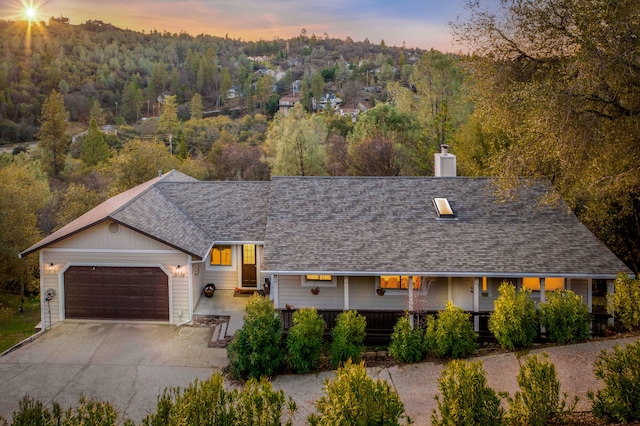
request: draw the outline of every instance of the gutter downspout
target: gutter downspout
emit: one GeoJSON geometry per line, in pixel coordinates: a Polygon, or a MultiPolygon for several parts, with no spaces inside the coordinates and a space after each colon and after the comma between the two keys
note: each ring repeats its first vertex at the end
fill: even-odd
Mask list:
{"type": "Polygon", "coordinates": [[[188,296],[189,300],[188,305],[189,312],[188,319],[175,325],[176,327],[185,326],[183,325],[191,324],[193,320],[193,309],[194,311],[193,302],[193,274],[192,265],[195,263],[201,263],[199,262],[193,262],[192,256],[188,256],[187,264],[188,266],[188,296]]]}

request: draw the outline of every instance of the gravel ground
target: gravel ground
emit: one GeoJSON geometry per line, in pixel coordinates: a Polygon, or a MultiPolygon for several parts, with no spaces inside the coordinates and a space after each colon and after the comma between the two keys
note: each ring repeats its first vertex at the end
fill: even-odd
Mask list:
{"type": "MultiPolygon", "coordinates": [[[[570,401],[576,394],[579,398],[576,410],[569,423],[575,425],[606,425],[593,418],[590,412],[590,402],[587,397],[587,391],[599,389],[601,384],[595,377],[593,371],[593,362],[602,350],[609,350],[618,344],[622,346],[640,340],[640,335],[636,333],[595,340],[585,343],[560,346],[542,345],[521,353],[512,353],[497,349],[470,359],[482,361],[488,380],[488,385],[497,391],[505,391],[511,394],[518,390],[516,379],[521,363],[528,354],[548,352],[550,361],[554,363],[561,386],[561,392],[566,392],[570,401]]],[[[431,412],[436,408],[435,395],[439,393],[437,381],[446,365],[446,361],[432,360],[416,364],[393,365],[378,355],[367,369],[370,376],[387,380],[398,392],[406,407],[406,411],[417,425],[430,425],[431,412]]],[[[302,375],[285,375],[274,377],[273,382],[275,389],[282,389],[295,400],[298,410],[295,420],[295,425],[304,425],[308,415],[314,411],[314,401],[323,395],[323,382],[335,376],[330,370],[314,374],[302,375]]]]}

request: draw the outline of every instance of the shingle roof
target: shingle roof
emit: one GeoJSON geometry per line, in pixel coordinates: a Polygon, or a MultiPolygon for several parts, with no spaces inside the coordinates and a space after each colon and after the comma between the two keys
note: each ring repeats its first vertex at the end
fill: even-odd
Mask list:
{"type": "Polygon", "coordinates": [[[176,171],[172,171],[110,199],[88,212],[53,234],[21,253],[22,257],[105,220],[112,220],[200,259],[205,257],[214,242],[264,242],[270,187],[270,182],[202,182],[176,171]]]}
{"type": "Polygon", "coordinates": [[[608,278],[630,270],[570,213],[563,203],[554,206],[538,203],[552,187],[538,182],[521,188],[515,200],[502,202],[496,194],[492,180],[484,178],[440,178],[418,177],[379,178],[336,177],[275,177],[272,182],[202,182],[173,171],[110,199],[23,252],[21,256],[34,252],[105,220],[113,220],[197,258],[204,258],[214,243],[264,242],[263,271],[279,273],[314,272],[361,274],[400,274],[492,276],[586,276],[608,278]],[[435,197],[447,197],[456,215],[456,220],[438,220],[432,202],[435,197]]]}
{"type": "Polygon", "coordinates": [[[538,203],[551,188],[539,182],[523,187],[514,201],[501,202],[497,196],[492,180],[480,178],[408,178],[299,178],[279,177],[273,179],[263,269],[272,272],[299,271],[396,274],[416,273],[440,275],[551,276],[613,276],[630,270],[570,213],[564,204],[554,206],[538,203]],[[432,202],[435,197],[446,197],[457,215],[457,220],[438,220],[432,202]]]}

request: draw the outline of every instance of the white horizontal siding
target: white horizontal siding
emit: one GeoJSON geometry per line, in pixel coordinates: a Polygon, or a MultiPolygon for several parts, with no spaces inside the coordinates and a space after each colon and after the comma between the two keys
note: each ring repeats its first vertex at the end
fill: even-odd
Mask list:
{"type": "Polygon", "coordinates": [[[188,277],[173,277],[171,281],[171,292],[172,312],[170,312],[173,324],[178,324],[190,319],[189,300],[189,281],[188,277]]]}
{"type": "Polygon", "coordinates": [[[588,305],[588,292],[589,288],[587,279],[571,279],[569,284],[569,288],[576,294],[582,297],[583,303],[588,305]]]}
{"type": "Polygon", "coordinates": [[[88,229],[54,244],[49,247],[62,248],[69,248],[88,249],[92,250],[101,249],[105,250],[114,249],[162,250],[171,249],[170,247],[158,241],[123,226],[119,226],[119,232],[114,234],[109,231],[109,222],[103,222],[88,229]]]}
{"type": "Polygon", "coordinates": [[[307,307],[315,307],[316,309],[339,310],[344,309],[344,287],[343,280],[340,276],[337,283],[337,287],[321,287],[318,295],[310,294],[311,287],[302,287],[301,282],[301,276],[293,276],[279,275],[278,280],[278,309],[284,309],[288,303],[296,308],[307,307]]]}
{"type": "Polygon", "coordinates": [[[203,286],[209,283],[214,283],[217,289],[234,289],[239,286],[238,279],[238,271],[235,269],[231,270],[207,270],[201,271],[202,277],[203,286]]]}
{"type": "Polygon", "coordinates": [[[376,286],[376,277],[349,277],[349,304],[351,309],[360,310],[403,310],[408,309],[408,292],[388,292],[381,296],[378,295],[375,290],[376,286]]]}
{"type": "Polygon", "coordinates": [[[425,300],[419,304],[423,306],[416,306],[416,308],[424,310],[436,310],[436,311],[444,309],[449,298],[449,292],[448,277],[432,277],[427,279],[425,300]]]}

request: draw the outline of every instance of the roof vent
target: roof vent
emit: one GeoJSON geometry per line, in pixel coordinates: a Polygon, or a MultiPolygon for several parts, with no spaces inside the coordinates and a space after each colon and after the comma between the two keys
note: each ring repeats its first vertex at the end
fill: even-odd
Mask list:
{"type": "Polygon", "coordinates": [[[435,208],[438,218],[443,219],[455,219],[455,214],[451,207],[447,198],[433,198],[433,204],[435,208]]]}

